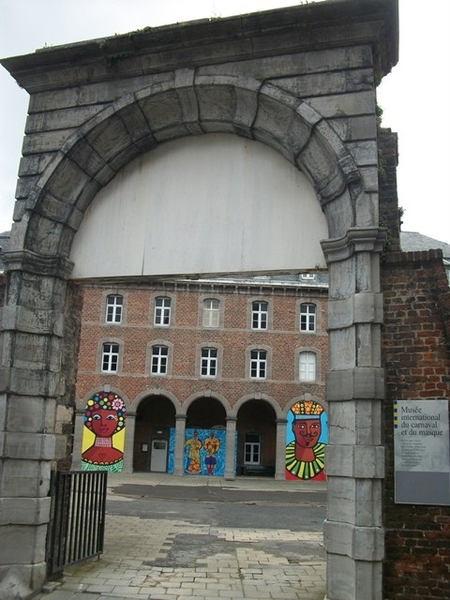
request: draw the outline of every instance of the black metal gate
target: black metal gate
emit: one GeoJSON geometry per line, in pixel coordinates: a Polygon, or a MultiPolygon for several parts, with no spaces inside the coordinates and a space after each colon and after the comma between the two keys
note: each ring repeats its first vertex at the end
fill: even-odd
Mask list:
{"type": "Polygon", "coordinates": [[[52,575],[61,571],[68,565],[93,557],[98,556],[103,552],[107,485],[107,471],[77,471],[73,472],[55,472],[52,482],[52,508],[50,526],[47,547],[47,562],[48,576],[52,575]]]}

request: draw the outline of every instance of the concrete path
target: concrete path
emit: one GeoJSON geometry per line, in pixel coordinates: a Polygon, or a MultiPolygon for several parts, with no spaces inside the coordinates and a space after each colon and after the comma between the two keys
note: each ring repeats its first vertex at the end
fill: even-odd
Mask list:
{"type": "MultiPolygon", "coordinates": [[[[301,532],[284,529],[246,529],[193,524],[183,520],[145,519],[129,516],[125,517],[108,514],[106,519],[105,548],[101,558],[67,568],[61,582],[50,582],[36,600],[112,600],[132,598],[136,600],[183,600],[192,599],[211,600],[216,598],[236,600],[244,599],[253,600],[323,600],[325,593],[325,567],[324,554],[317,553],[317,547],[322,544],[322,535],[315,532],[301,532]],[[198,546],[199,535],[205,537],[205,548],[211,539],[227,541],[226,550],[205,556],[199,553],[190,566],[167,565],[167,557],[179,539],[195,535],[198,546]],[[298,561],[252,548],[251,544],[263,540],[277,540],[302,544],[302,553],[298,561]],[[303,550],[311,547],[310,556],[303,550]]],[[[220,478],[190,477],[176,477],[163,474],[145,474],[109,475],[108,498],[116,500],[130,501],[119,493],[121,486],[129,489],[129,484],[151,486],[164,485],[179,486],[205,485],[230,489],[271,491],[282,490],[289,492],[303,487],[306,495],[311,491],[324,490],[325,483],[300,483],[253,477],[227,481],[220,478]]]]}

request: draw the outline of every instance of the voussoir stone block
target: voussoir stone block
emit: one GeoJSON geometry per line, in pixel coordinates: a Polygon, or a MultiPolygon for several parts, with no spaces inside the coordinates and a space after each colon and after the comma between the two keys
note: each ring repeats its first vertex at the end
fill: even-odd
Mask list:
{"type": "Polygon", "coordinates": [[[156,93],[149,96],[147,91],[146,93],[137,92],[136,96],[142,111],[148,122],[153,133],[159,130],[170,126],[176,123],[181,123],[183,119],[183,115],[182,108],[179,97],[175,89],[169,90],[165,89],[159,93],[156,93]]]}

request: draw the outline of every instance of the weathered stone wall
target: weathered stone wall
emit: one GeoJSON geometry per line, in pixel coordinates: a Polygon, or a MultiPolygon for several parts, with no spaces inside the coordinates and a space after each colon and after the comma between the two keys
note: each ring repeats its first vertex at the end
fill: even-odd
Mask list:
{"type": "Polygon", "coordinates": [[[442,600],[450,598],[450,507],[394,504],[393,400],[424,399],[439,399],[448,398],[450,385],[450,293],[440,250],[415,253],[393,253],[388,255],[382,270],[382,285],[385,298],[385,323],[383,331],[383,352],[386,369],[387,395],[385,409],[386,471],[384,502],[384,522],[386,530],[386,552],[384,586],[386,600],[442,600]]]}
{"type": "Polygon", "coordinates": [[[384,253],[400,251],[400,239],[401,217],[399,210],[397,194],[397,182],[396,171],[398,163],[398,139],[397,134],[388,129],[380,128],[378,132],[378,162],[379,184],[379,198],[380,224],[387,229],[385,248],[384,253]]]}
{"type": "Polygon", "coordinates": [[[75,389],[78,367],[81,324],[81,314],[83,302],[82,287],[72,282],[68,283],[65,307],[65,318],[64,341],[62,352],[61,377],[61,395],[57,398],[55,433],[60,441],[60,448],[56,454],[58,470],[70,470],[72,463],[74,427],[75,417],[75,404],[74,399],[76,395],[75,389]]]}

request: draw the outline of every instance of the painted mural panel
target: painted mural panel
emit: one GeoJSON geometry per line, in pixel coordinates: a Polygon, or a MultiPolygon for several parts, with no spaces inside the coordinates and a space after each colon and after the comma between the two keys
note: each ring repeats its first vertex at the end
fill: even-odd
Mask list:
{"type": "MultiPolygon", "coordinates": [[[[197,475],[224,476],[225,470],[226,434],[226,429],[186,429],[185,434],[183,465],[183,472],[187,475],[197,475]]],[[[169,443],[169,451],[168,472],[172,474],[174,467],[173,462],[175,439],[175,430],[171,428],[169,443]]]]}
{"type": "Polygon", "coordinates": [[[286,466],[285,473],[286,479],[297,480],[326,480],[324,459],[327,440],[327,417],[323,406],[318,402],[311,400],[303,400],[294,403],[288,411],[286,433],[286,466]]]}
{"type": "Polygon", "coordinates": [[[106,470],[112,472],[121,472],[123,468],[123,460],[125,429],[125,416],[126,410],[124,401],[115,393],[100,391],[91,396],[87,401],[84,416],[84,424],[82,440],[81,470],[106,470]]]}

